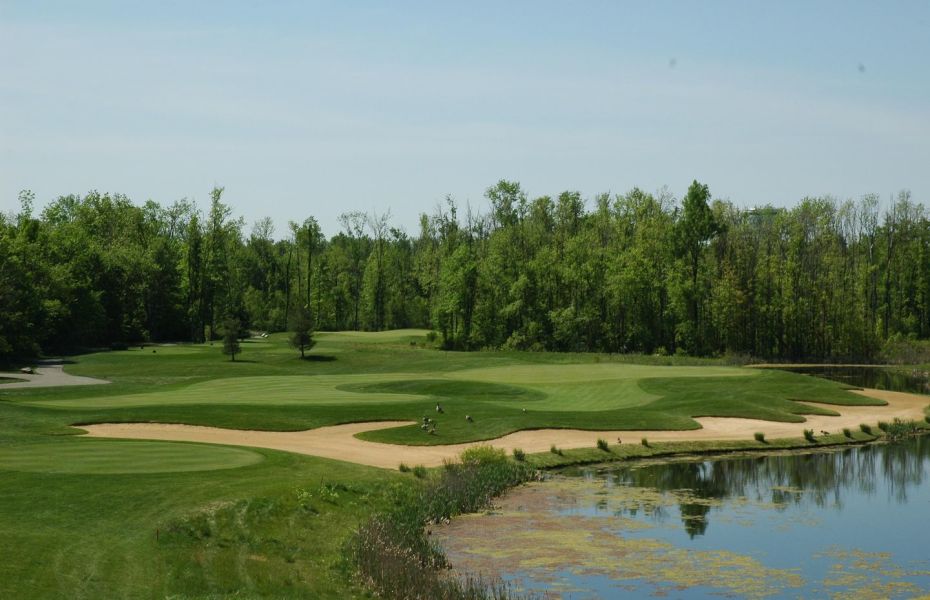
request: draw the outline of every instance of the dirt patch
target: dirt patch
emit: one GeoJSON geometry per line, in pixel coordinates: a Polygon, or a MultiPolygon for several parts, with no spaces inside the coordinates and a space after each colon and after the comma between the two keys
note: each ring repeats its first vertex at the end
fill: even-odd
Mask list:
{"type": "Polygon", "coordinates": [[[455,458],[466,448],[487,443],[511,453],[513,448],[520,448],[529,453],[548,451],[552,443],[563,449],[594,447],[598,438],[604,438],[613,443],[619,438],[624,443],[639,443],[643,436],[652,441],[711,441],[751,439],[755,432],[761,432],[771,439],[803,436],[803,429],[813,429],[818,435],[822,431],[839,432],[845,427],[856,430],[861,422],[873,424],[894,419],[924,419],[924,409],[930,402],[930,397],[914,394],[867,389],[853,393],[886,401],[886,406],[831,406],[840,416],[808,416],[804,423],[783,423],[751,419],[711,417],[697,418],[703,429],[684,431],[588,431],[568,429],[547,429],[516,432],[488,442],[432,446],[407,446],[364,441],[355,437],[358,433],[409,425],[408,421],[366,422],[324,427],[300,432],[282,432],[226,429],[175,424],[134,423],[85,425],[80,427],[95,437],[186,441],[259,447],[329,458],[384,468],[395,468],[402,462],[412,465],[439,466],[443,461],[455,458]]]}

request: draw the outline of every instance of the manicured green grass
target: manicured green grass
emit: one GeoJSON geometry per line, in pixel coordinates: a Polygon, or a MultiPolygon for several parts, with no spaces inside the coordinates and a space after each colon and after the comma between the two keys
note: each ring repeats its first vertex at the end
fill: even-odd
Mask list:
{"type": "MultiPolygon", "coordinates": [[[[413,484],[414,478],[401,473],[267,450],[179,443],[80,439],[71,424],[120,421],[172,422],[249,429],[296,430],[343,422],[431,417],[439,424],[434,437],[413,426],[367,433],[366,439],[414,444],[438,444],[491,438],[524,428],[573,427],[592,429],[686,429],[696,427],[693,416],[726,415],[792,421],[807,413],[828,411],[827,405],[873,403],[832,383],[797,374],[728,367],[714,361],[690,358],[506,352],[458,353],[430,349],[423,332],[321,333],[309,360],[300,360],[283,335],[243,342],[241,359],[231,363],[216,344],[157,346],[73,357],[67,372],[112,380],[109,386],[0,390],[0,529],[7,552],[0,564],[0,597],[299,597],[342,598],[361,595],[340,570],[341,545],[354,525],[387,502],[386,489],[413,484]]],[[[530,464],[541,466],[588,457],[603,460],[606,452],[594,448],[525,457],[530,464]]],[[[653,452],[664,444],[609,446],[617,457],[653,452]]]]}
{"type": "Polygon", "coordinates": [[[0,470],[42,473],[97,474],[162,473],[201,471],[237,468],[257,463],[264,459],[262,455],[246,449],[202,444],[191,444],[168,442],[76,439],[60,442],[21,444],[0,448],[0,470]]]}
{"type": "Polygon", "coordinates": [[[492,439],[518,430],[557,427],[589,429],[695,429],[698,416],[736,416],[800,423],[803,414],[835,414],[823,404],[880,404],[880,402],[845,392],[840,385],[798,374],[721,366],[630,364],[627,357],[575,356],[580,362],[566,363],[544,354],[482,353],[446,353],[421,347],[414,330],[400,332],[320,334],[320,344],[310,355],[316,360],[300,361],[279,336],[243,343],[243,361],[224,361],[216,346],[169,346],[87,355],[69,369],[77,373],[113,379],[114,384],[103,388],[12,392],[3,399],[62,412],[61,420],[72,423],[154,421],[248,429],[299,430],[346,422],[401,419],[419,422],[427,415],[436,421],[435,435],[426,435],[417,424],[361,434],[367,440],[418,445],[443,444],[492,439]],[[793,400],[807,400],[818,404],[801,404],[793,400]]]}

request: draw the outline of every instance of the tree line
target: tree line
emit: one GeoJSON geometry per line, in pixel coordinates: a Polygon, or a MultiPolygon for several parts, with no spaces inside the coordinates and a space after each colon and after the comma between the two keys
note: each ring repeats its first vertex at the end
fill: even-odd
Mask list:
{"type": "Polygon", "coordinates": [[[389,214],[344,213],[337,233],[327,238],[314,218],[291,222],[283,236],[276,236],[270,217],[249,228],[222,199],[223,188],[215,188],[204,211],[185,199],[165,206],[151,200],[138,206],[125,196],[96,193],[58,197],[37,215],[32,192],[20,193],[20,212],[0,216],[0,358],[144,341],[182,340],[199,342],[220,337],[224,320],[232,319],[245,330],[292,331],[300,324],[326,330],[378,330],[411,327],[430,327],[443,348],[713,354],[730,353],[791,360],[873,358],[888,340],[930,338],[930,214],[906,192],[899,193],[884,209],[875,194],[848,201],[808,197],[792,208],[741,208],[728,201],[713,200],[707,186],[695,181],[680,202],[666,191],[597,195],[589,207],[577,191],[531,199],[517,182],[501,181],[486,191],[487,210],[473,211],[449,198],[432,213],[421,215],[416,236],[391,225],[389,214]]]}

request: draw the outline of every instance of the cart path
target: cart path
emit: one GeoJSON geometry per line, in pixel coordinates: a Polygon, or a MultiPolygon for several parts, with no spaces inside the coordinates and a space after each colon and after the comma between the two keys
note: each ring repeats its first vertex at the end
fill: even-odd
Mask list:
{"type": "Polygon", "coordinates": [[[0,384],[0,391],[12,389],[49,387],[64,386],[77,386],[107,384],[112,383],[107,380],[68,374],[63,369],[64,361],[58,360],[48,360],[40,362],[35,374],[26,374],[19,372],[0,372],[0,377],[5,377],[26,380],[12,383],[0,384]]]}

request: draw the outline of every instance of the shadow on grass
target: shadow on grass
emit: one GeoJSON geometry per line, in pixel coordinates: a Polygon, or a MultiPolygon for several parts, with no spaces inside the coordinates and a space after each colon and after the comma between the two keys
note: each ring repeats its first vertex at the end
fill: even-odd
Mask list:
{"type": "Polygon", "coordinates": [[[336,356],[324,355],[307,355],[299,360],[302,360],[312,362],[331,362],[336,360],[336,356]]]}

